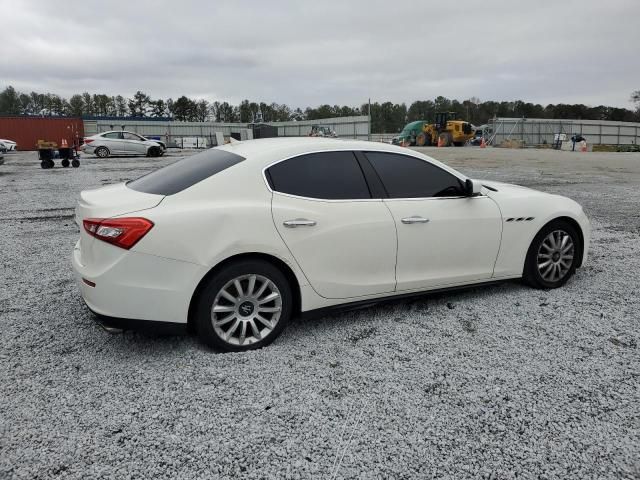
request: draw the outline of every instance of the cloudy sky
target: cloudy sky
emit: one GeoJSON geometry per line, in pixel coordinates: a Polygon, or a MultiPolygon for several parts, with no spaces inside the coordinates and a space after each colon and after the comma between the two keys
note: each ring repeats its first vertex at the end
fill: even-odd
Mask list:
{"type": "Polygon", "coordinates": [[[442,95],[462,100],[474,96],[484,100],[523,100],[541,103],[568,103],[603,104],[631,108],[630,93],[640,87],[640,0],[541,0],[524,2],[511,0],[401,1],[354,0],[286,1],[96,1],[0,0],[2,23],[0,30],[0,89],[9,84],[21,91],[53,92],[66,96],[82,92],[130,95],[141,89],[155,98],[187,96],[238,103],[243,98],[303,107],[325,103],[359,105],[371,97],[372,101],[408,102],[442,95]]]}

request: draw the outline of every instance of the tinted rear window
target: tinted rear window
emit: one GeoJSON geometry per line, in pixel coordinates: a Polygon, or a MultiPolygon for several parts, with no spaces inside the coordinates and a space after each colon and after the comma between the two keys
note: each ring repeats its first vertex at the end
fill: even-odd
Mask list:
{"type": "Polygon", "coordinates": [[[146,193],[162,195],[171,195],[179,192],[236,164],[244,160],[245,158],[227,151],[218,149],[210,149],[174,163],[127,183],[128,187],[134,190],[146,193]]]}
{"type": "Polygon", "coordinates": [[[278,192],[315,199],[357,199],[370,198],[368,187],[361,169],[353,152],[347,151],[329,151],[298,156],[273,165],[267,171],[272,189],[278,192]]]}

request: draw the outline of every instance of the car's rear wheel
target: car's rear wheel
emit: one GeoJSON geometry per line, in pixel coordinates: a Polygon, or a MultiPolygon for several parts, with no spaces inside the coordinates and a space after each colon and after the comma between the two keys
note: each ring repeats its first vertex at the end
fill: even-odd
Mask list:
{"type": "Polygon", "coordinates": [[[199,337],[210,346],[216,349],[227,351],[241,351],[260,348],[269,344],[280,334],[291,316],[293,303],[291,288],[285,276],[272,264],[259,260],[247,260],[228,265],[210,279],[201,291],[197,304],[196,323],[199,337]]]}
{"type": "Polygon", "coordinates": [[[546,289],[557,288],[563,286],[575,272],[581,252],[580,238],[574,226],[563,220],[556,220],[545,225],[535,237],[528,251],[523,274],[523,278],[526,283],[535,288],[546,289]]]}
{"type": "Polygon", "coordinates": [[[110,153],[108,149],[105,147],[98,147],[95,151],[95,155],[100,158],[106,158],[108,157],[110,153]]]}

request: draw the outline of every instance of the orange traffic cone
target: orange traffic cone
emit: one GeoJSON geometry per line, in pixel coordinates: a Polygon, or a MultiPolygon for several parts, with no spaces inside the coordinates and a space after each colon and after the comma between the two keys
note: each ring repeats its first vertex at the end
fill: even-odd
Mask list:
{"type": "Polygon", "coordinates": [[[442,137],[438,137],[438,140],[437,147],[443,147],[444,145],[444,139],[442,137]]]}
{"type": "Polygon", "coordinates": [[[68,144],[66,139],[63,138],[61,141],[61,148],[68,148],[68,144]]]}
{"type": "Polygon", "coordinates": [[[580,150],[582,152],[586,152],[588,151],[587,146],[586,140],[585,142],[584,139],[581,143],[580,150]]]}
{"type": "Polygon", "coordinates": [[[486,146],[487,146],[484,138],[482,138],[481,141],[480,148],[486,148],[486,146]]]}

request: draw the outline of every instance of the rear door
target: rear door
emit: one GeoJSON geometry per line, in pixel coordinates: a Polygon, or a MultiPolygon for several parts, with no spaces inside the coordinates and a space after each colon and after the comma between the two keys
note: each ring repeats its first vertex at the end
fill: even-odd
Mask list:
{"type": "Polygon", "coordinates": [[[373,199],[357,158],[352,151],[334,151],[308,154],[285,160],[269,167],[265,172],[273,192],[272,211],[275,227],[314,289],[320,295],[326,298],[348,298],[394,291],[395,285],[396,235],[393,218],[381,199],[373,199]]]}
{"type": "Polygon", "coordinates": [[[102,139],[102,143],[108,148],[111,154],[125,154],[125,148],[122,136],[122,132],[109,132],[101,135],[102,139]]]}
{"type": "Polygon", "coordinates": [[[389,198],[384,201],[394,218],[398,236],[397,275],[397,290],[425,289],[442,286],[468,283],[491,278],[500,245],[502,226],[501,214],[495,202],[485,195],[470,197],[465,195],[462,181],[439,166],[416,157],[387,152],[366,152],[366,156],[382,182],[389,198]]]}

